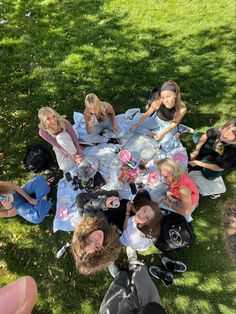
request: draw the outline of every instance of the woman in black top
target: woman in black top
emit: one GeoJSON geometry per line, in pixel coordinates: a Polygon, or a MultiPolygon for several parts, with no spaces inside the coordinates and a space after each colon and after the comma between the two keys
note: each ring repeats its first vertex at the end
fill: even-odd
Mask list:
{"type": "Polygon", "coordinates": [[[177,126],[183,118],[186,112],[186,105],[182,101],[180,95],[180,90],[178,86],[174,81],[170,80],[162,85],[159,96],[154,100],[148,110],[143,114],[139,120],[130,130],[140,134],[147,135],[154,137],[158,142],[161,141],[162,145],[162,149],[168,151],[174,148],[174,136],[177,131],[177,126]]]}
{"type": "Polygon", "coordinates": [[[232,119],[223,125],[224,126],[208,129],[206,133],[199,132],[193,135],[193,140],[196,145],[195,150],[191,152],[190,157],[189,165],[191,166],[191,170],[201,170],[203,176],[208,179],[212,180],[220,176],[230,169],[236,166],[236,119],[232,119]]]}

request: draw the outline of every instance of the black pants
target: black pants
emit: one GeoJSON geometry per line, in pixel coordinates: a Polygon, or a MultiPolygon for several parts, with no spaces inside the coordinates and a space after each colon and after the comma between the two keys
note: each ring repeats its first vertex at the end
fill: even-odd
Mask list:
{"type": "Polygon", "coordinates": [[[128,276],[126,272],[122,271],[120,273],[113,281],[110,286],[103,300],[99,310],[99,314],[115,313],[118,314],[128,314],[133,313],[139,311],[149,304],[152,303],[156,310],[155,313],[157,314],[166,313],[163,308],[159,294],[155,286],[148,273],[147,269],[145,265],[136,268],[138,269],[133,273],[132,280],[131,293],[128,293],[128,276]]]}

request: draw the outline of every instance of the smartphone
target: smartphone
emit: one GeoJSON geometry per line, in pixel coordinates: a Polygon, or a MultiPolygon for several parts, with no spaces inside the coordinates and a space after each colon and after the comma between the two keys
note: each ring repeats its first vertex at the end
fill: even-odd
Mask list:
{"type": "Polygon", "coordinates": [[[66,174],[65,172],[65,177],[68,182],[72,181],[72,177],[70,173],[71,172],[67,172],[66,174]]]}
{"type": "Polygon", "coordinates": [[[0,195],[0,201],[4,200],[7,196],[5,195],[0,195]]]}

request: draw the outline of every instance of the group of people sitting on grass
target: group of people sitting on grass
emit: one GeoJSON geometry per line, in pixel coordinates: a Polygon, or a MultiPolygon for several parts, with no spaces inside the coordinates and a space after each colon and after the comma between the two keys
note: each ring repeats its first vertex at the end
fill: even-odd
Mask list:
{"type": "MultiPolygon", "coordinates": [[[[101,190],[94,192],[83,192],[78,194],[76,203],[82,218],[75,229],[72,241],[72,249],[78,270],[83,274],[89,274],[107,267],[113,267],[112,273],[117,274],[113,263],[119,255],[122,247],[127,247],[127,254],[130,265],[140,264],[137,259],[136,251],[146,250],[151,244],[155,244],[160,234],[161,222],[167,211],[174,211],[185,217],[189,223],[192,219],[192,213],[198,205],[199,193],[195,184],[187,173],[193,170],[200,170],[203,176],[212,181],[234,167],[236,163],[236,119],[231,119],[222,126],[211,128],[204,133],[193,133],[193,140],[196,147],[190,154],[188,171],[183,170],[172,158],[165,158],[154,162],[164,182],[168,187],[168,191],[162,199],[152,199],[146,190],[139,190],[132,202],[126,199],[121,199],[118,191],[109,191],[101,190]]],[[[159,91],[154,93],[146,112],[141,117],[132,127],[130,131],[140,135],[154,138],[162,147],[167,152],[175,148],[181,134],[192,129],[180,124],[187,111],[186,106],[181,99],[179,86],[173,81],[168,81],[163,84],[159,91]]],[[[78,174],[78,169],[84,159],[82,146],[74,129],[68,120],[50,107],[42,107],[38,113],[39,121],[39,135],[53,147],[59,168],[65,173],[69,171],[78,174]]],[[[0,180],[0,202],[1,206],[0,217],[7,217],[19,215],[32,223],[40,223],[48,213],[52,205],[45,197],[49,191],[48,183],[42,176],[37,176],[21,188],[14,184],[0,180]]],[[[116,119],[115,111],[112,105],[99,99],[94,93],[86,95],[84,115],[87,130],[86,141],[93,144],[107,143],[120,144],[120,140],[124,134],[116,119]],[[113,133],[112,137],[106,137],[105,129],[113,133]]]]}

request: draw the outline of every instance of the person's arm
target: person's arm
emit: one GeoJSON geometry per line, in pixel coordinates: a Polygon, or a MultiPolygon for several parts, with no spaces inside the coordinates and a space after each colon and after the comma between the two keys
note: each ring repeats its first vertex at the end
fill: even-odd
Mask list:
{"type": "Polygon", "coordinates": [[[76,133],[74,129],[68,120],[66,120],[65,123],[65,128],[66,130],[69,134],[70,135],[75,146],[77,151],[77,153],[79,156],[82,152],[81,147],[80,149],[79,141],[77,137],[76,133]]]}
{"type": "Polygon", "coordinates": [[[77,207],[84,209],[85,204],[89,202],[92,199],[96,199],[98,198],[98,194],[97,193],[89,192],[82,192],[77,195],[76,200],[77,207]]]}
{"type": "Polygon", "coordinates": [[[190,154],[190,159],[193,160],[197,157],[201,148],[206,142],[208,138],[205,132],[200,138],[199,141],[196,146],[194,150],[194,152],[193,150],[190,154]]]}
{"type": "Polygon", "coordinates": [[[67,156],[70,157],[70,154],[58,144],[55,138],[51,136],[48,132],[41,128],[39,130],[39,134],[43,139],[54,147],[56,147],[59,151],[63,153],[67,156]]]}
{"type": "MultiPolygon", "coordinates": [[[[35,205],[37,204],[37,200],[33,198],[29,195],[28,194],[28,193],[19,186],[15,184],[8,182],[4,182],[2,181],[7,188],[11,191],[15,191],[16,192],[23,196],[30,204],[35,205]]],[[[3,199],[2,204],[4,207],[4,201],[3,199]]]]}
{"type": "Polygon", "coordinates": [[[6,210],[0,210],[0,218],[6,218],[13,217],[17,215],[17,212],[15,208],[13,207],[12,209],[6,210]]]}
{"type": "Polygon", "coordinates": [[[91,119],[90,115],[88,115],[88,113],[86,109],[85,109],[83,114],[84,116],[86,127],[87,132],[88,134],[92,134],[93,132],[93,123],[91,119]]]}
{"type": "Polygon", "coordinates": [[[145,120],[149,117],[160,107],[161,103],[161,101],[159,97],[158,99],[154,100],[151,105],[148,109],[141,117],[137,122],[137,123],[134,124],[131,129],[132,132],[136,130],[145,120]]]}
{"type": "Polygon", "coordinates": [[[112,123],[112,127],[113,131],[119,130],[117,129],[119,128],[116,121],[115,112],[113,106],[110,104],[108,104],[106,110],[107,114],[110,116],[112,123]]]}
{"type": "Polygon", "coordinates": [[[12,185],[15,186],[11,189],[14,190],[25,198],[30,204],[35,205],[37,204],[37,200],[36,199],[31,197],[26,191],[19,186],[14,184],[12,185]]]}
{"type": "Polygon", "coordinates": [[[123,226],[123,231],[127,229],[128,220],[130,217],[130,215],[133,205],[131,202],[128,202],[126,205],[126,213],[125,220],[123,226]]]}
{"type": "Polygon", "coordinates": [[[225,169],[220,167],[216,164],[214,164],[212,163],[213,164],[203,162],[198,160],[192,160],[194,161],[189,161],[188,164],[193,167],[198,166],[211,170],[216,171],[222,171],[225,169]]]}
{"type": "Polygon", "coordinates": [[[181,207],[175,205],[172,197],[167,197],[168,201],[164,201],[166,204],[168,206],[176,211],[182,215],[186,216],[190,216],[192,213],[192,204],[191,191],[185,186],[181,186],[179,189],[180,200],[181,202],[181,207]]]}
{"type": "Polygon", "coordinates": [[[159,141],[163,139],[165,135],[166,135],[178,125],[181,121],[186,113],[187,109],[185,105],[185,104],[182,103],[181,106],[176,112],[174,116],[174,118],[168,126],[158,134],[155,137],[156,140],[159,141]]]}

